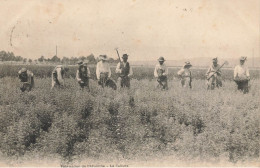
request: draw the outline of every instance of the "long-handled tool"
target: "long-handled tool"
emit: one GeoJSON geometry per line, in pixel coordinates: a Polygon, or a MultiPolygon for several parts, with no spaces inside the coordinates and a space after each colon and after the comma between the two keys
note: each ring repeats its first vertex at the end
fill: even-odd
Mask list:
{"type": "Polygon", "coordinates": [[[120,54],[119,56],[118,48],[115,48],[115,49],[117,52],[118,57],[121,64],[120,54]]]}
{"type": "Polygon", "coordinates": [[[228,62],[226,60],[215,72],[208,77],[207,76],[207,80],[208,80],[216,73],[225,65],[228,65],[228,62]]]}

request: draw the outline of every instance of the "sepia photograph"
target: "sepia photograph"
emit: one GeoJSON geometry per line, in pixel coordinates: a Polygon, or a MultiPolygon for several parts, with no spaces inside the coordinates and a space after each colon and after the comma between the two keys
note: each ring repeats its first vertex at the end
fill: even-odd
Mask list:
{"type": "Polygon", "coordinates": [[[260,0],[51,0],[0,0],[0,142],[0,167],[50,167],[73,168],[104,167],[260,167],[260,0]]]}

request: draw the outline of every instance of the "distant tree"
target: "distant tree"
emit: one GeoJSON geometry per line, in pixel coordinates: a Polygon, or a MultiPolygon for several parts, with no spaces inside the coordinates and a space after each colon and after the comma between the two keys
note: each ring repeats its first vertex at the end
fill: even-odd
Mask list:
{"type": "Polygon", "coordinates": [[[88,57],[87,55],[87,59],[88,59],[90,63],[96,63],[98,61],[94,58],[96,57],[92,54],[91,53],[88,57]]]}
{"type": "Polygon", "coordinates": [[[27,61],[31,64],[32,63],[32,59],[30,59],[27,61]]]}
{"type": "Polygon", "coordinates": [[[70,64],[76,64],[79,60],[79,58],[75,57],[71,57],[70,60],[70,64]]]}
{"type": "Polygon", "coordinates": [[[109,58],[108,61],[110,63],[114,63],[116,61],[112,58],[109,58]]]}
{"type": "Polygon", "coordinates": [[[44,56],[42,56],[39,58],[38,59],[39,62],[43,62],[45,60],[44,56]]]}
{"type": "Polygon", "coordinates": [[[16,56],[15,59],[15,61],[23,61],[23,58],[20,56],[16,56]]]}
{"type": "Polygon", "coordinates": [[[88,58],[84,56],[80,56],[79,59],[79,60],[84,61],[88,58]]]}
{"type": "Polygon", "coordinates": [[[24,65],[27,61],[27,58],[24,58],[23,61],[24,65]]]}
{"type": "Polygon", "coordinates": [[[70,63],[70,59],[66,57],[63,57],[61,61],[61,63],[65,64],[69,64],[70,63]]]}
{"type": "Polygon", "coordinates": [[[53,62],[60,62],[61,61],[60,58],[55,55],[55,56],[52,57],[50,61],[53,62]]]}
{"type": "Polygon", "coordinates": [[[4,61],[4,57],[6,53],[5,51],[0,51],[0,60],[3,61],[4,61]]]}

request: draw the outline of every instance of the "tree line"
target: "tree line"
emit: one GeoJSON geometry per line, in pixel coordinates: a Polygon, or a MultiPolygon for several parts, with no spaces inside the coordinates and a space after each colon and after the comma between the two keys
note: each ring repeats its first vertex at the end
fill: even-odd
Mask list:
{"type": "MultiPolygon", "coordinates": [[[[32,60],[32,59],[23,58],[22,56],[14,56],[16,55],[12,52],[0,51],[0,61],[4,62],[9,61],[19,62],[23,62],[24,64],[29,63],[42,64],[46,64],[59,63],[71,65],[75,64],[79,61],[84,61],[88,60],[90,64],[95,64],[98,62],[98,58],[96,58],[93,54],[87,55],[89,56],[71,57],[63,57],[61,58],[55,55],[53,57],[49,58],[45,58],[45,56],[41,56],[37,59],[32,60]]],[[[120,61],[117,59],[110,58],[109,57],[108,62],[113,63],[117,63],[120,61]]]]}

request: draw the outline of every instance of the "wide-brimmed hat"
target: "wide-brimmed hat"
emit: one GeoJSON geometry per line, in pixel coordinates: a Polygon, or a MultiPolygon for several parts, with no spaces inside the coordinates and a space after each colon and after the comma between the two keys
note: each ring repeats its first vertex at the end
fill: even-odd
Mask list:
{"type": "Polygon", "coordinates": [[[213,62],[217,62],[218,60],[218,58],[216,57],[212,59],[213,62]]]}
{"type": "Polygon", "coordinates": [[[188,61],[186,61],[184,67],[191,67],[193,65],[188,61]]]}
{"type": "Polygon", "coordinates": [[[240,61],[244,61],[248,58],[243,56],[241,58],[240,56],[240,61]]]}
{"type": "Polygon", "coordinates": [[[27,69],[26,68],[22,68],[21,71],[21,73],[23,73],[27,71],[27,69]]]}
{"type": "Polygon", "coordinates": [[[122,58],[128,58],[129,55],[127,54],[123,54],[122,58]]]}
{"type": "Polygon", "coordinates": [[[107,55],[100,55],[99,58],[101,60],[107,60],[107,55]]]}
{"type": "Polygon", "coordinates": [[[160,57],[158,60],[159,62],[164,61],[165,61],[164,57],[160,57]]]}
{"type": "Polygon", "coordinates": [[[57,65],[56,68],[62,68],[62,65],[57,65]]]}

